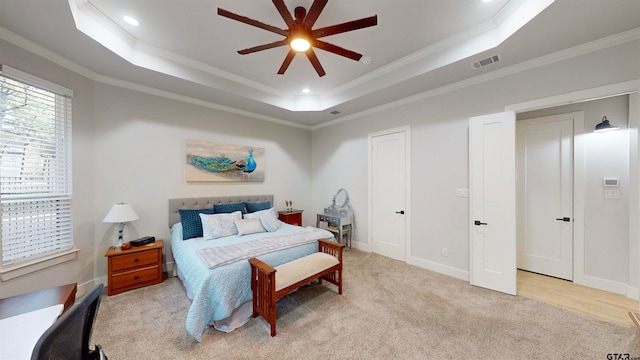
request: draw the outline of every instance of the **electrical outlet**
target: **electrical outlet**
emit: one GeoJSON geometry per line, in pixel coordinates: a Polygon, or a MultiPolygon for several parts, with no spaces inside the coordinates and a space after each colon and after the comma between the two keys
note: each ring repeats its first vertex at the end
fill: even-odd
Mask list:
{"type": "Polygon", "coordinates": [[[442,256],[447,257],[448,257],[448,249],[446,248],[442,248],[442,256]]]}

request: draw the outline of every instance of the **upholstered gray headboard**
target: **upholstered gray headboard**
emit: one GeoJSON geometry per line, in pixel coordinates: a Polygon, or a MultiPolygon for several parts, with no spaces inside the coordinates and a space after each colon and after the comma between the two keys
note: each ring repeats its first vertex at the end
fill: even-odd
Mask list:
{"type": "Polygon", "coordinates": [[[262,202],[269,201],[273,207],[273,194],[268,195],[252,195],[230,196],[207,197],[189,198],[183,198],[169,199],[169,227],[176,223],[180,222],[180,216],[178,211],[182,209],[197,209],[212,208],[214,204],[223,204],[241,202],[262,202]]]}

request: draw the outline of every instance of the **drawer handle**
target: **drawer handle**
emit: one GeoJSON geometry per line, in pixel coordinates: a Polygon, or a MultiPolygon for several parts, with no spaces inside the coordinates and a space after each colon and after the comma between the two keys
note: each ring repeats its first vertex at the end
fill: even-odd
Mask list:
{"type": "Polygon", "coordinates": [[[138,262],[139,260],[137,257],[135,260],[134,258],[134,262],[138,262]]]}
{"type": "Polygon", "coordinates": [[[138,278],[140,277],[136,276],[135,275],[134,280],[138,280],[138,278]]]}

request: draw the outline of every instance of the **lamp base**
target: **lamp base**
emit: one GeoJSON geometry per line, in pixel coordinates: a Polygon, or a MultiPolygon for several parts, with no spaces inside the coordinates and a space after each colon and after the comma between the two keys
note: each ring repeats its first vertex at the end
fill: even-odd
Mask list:
{"type": "Polygon", "coordinates": [[[123,223],[122,226],[119,227],[118,237],[114,247],[116,251],[120,251],[123,244],[123,223]]]}

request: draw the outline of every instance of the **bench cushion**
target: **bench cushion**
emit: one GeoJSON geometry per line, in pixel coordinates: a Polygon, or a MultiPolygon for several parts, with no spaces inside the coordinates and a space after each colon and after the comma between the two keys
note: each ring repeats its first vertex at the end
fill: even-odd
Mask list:
{"type": "Polygon", "coordinates": [[[335,265],[339,264],[338,258],[323,252],[318,252],[275,267],[276,271],[276,279],[275,290],[278,291],[297,282],[314,275],[335,265]]]}

